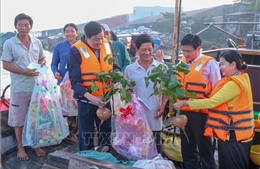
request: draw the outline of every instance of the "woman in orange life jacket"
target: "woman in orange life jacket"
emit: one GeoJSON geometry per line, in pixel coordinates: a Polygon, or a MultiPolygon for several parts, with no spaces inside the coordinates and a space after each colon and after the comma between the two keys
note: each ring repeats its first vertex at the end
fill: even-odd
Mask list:
{"type": "Polygon", "coordinates": [[[220,69],[224,77],[215,85],[211,93],[210,98],[194,100],[182,100],[174,104],[175,109],[179,109],[184,106],[188,105],[192,109],[209,109],[209,112],[204,134],[206,136],[211,136],[218,140],[219,167],[221,169],[249,169],[249,157],[252,138],[254,135],[253,110],[253,103],[250,80],[248,74],[243,71],[247,69],[247,65],[243,63],[243,58],[237,51],[233,50],[223,52],[220,56],[220,69]]]}

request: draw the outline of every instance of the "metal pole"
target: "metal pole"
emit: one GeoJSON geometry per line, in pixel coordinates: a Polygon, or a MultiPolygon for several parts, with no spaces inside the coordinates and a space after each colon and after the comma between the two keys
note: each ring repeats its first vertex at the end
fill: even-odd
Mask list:
{"type": "Polygon", "coordinates": [[[210,25],[208,26],[202,30],[196,33],[196,35],[198,35],[206,30],[212,26],[213,25],[210,25]]]}
{"type": "Polygon", "coordinates": [[[214,25],[212,25],[213,27],[231,36],[237,39],[240,39],[238,37],[226,31],[225,30],[218,27],[214,25]]]}

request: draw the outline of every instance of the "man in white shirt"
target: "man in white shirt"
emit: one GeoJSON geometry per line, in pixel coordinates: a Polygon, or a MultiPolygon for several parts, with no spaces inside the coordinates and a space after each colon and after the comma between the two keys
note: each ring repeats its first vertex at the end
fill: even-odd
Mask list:
{"type": "Polygon", "coordinates": [[[124,74],[125,78],[130,81],[135,81],[136,85],[130,90],[134,93],[150,108],[146,108],[145,114],[150,127],[154,134],[158,152],[161,153],[161,143],[160,132],[162,129],[162,116],[164,112],[165,106],[167,102],[167,98],[160,95],[154,95],[150,96],[153,92],[153,82],[149,82],[148,88],[145,83],[145,78],[148,72],[159,65],[163,64],[155,60],[152,56],[154,45],[154,40],[150,35],[146,34],[141,34],[136,38],[135,42],[136,50],[138,54],[139,58],[132,64],[126,67],[124,74]]]}

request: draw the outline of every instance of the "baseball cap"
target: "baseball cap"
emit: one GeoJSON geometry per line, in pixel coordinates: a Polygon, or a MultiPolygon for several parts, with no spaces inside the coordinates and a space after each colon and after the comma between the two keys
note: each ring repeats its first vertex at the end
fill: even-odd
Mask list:
{"type": "Polygon", "coordinates": [[[110,32],[111,31],[108,25],[103,23],[104,24],[100,24],[103,26],[104,30],[110,32]]]}

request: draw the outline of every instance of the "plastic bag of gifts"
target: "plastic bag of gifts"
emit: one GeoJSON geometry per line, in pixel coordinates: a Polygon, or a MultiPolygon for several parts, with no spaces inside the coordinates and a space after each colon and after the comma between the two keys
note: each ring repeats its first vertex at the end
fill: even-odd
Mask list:
{"type": "MultiPolygon", "coordinates": [[[[112,99],[110,101],[111,106],[112,110],[113,114],[112,112],[111,123],[111,127],[112,131],[115,131],[115,119],[117,115],[118,113],[119,115],[120,109],[120,108],[125,106],[126,105],[126,101],[122,100],[121,99],[120,93],[118,92],[116,92],[116,93],[112,95],[112,99]]],[[[114,88],[122,88],[122,86],[120,82],[119,82],[114,85],[114,88]]],[[[114,135],[111,135],[111,136],[113,140],[114,135]]]]}
{"type": "Polygon", "coordinates": [[[78,115],[77,110],[77,101],[73,98],[73,94],[74,92],[71,87],[71,82],[69,78],[68,72],[67,72],[64,77],[60,84],[60,95],[61,107],[63,116],[76,116],[78,115]]]}
{"type": "Polygon", "coordinates": [[[172,161],[163,159],[161,155],[162,154],[158,154],[154,159],[150,160],[139,160],[134,163],[133,167],[136,167],[144,169],[176,169],[172,161]]]}
{"type": "Polygon", "coordinates": [[[136,95],[132,94],[132,101],[126,104],[125,107],[120,109],[120,113],[117,116],[115,120],[115,127],[116,135],[113,140],[112,145],[115,150],[120,154],[131,160],[150,159],[154,158],[158,154],[153,136],[152,130],[150,128],[145,115],[143,112],[145,110],[137,99],[136,95]]]}
{"type": "Polygon", "coordinates": [[[31,146],[35,148],[58,144],[66,137],[69,135],[69,128],[67,122],[63,117],[61,112],[61,108],[58,96],[58,87],[54,83],[49,77],[47,73],[42,74],[40,73],[36,80],[28,110],[25,121],[23,130],[22,141],[24,146],[31,146]]]}
{"type": "MultiPolygon", "coordinates": [[[[112,113],[116,115],[121,111],[119,111],[122,106],[123,108],[126,104],[126,101],[122,100],[121,99],[120,93],[119,92],[115,92],[117,93],[113,94],[112,98],[110,102],[111,104],[111,108],[112,106],[114,113],[112,113]]],[[[122,88],[122,87],[121,83],[116,83],[114,86],[114,88],[122,88]]]]}

